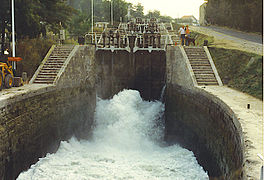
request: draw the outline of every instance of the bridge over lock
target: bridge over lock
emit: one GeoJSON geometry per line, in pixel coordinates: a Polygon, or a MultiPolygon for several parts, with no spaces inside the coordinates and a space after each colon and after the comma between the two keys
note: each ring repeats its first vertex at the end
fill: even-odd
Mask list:
{"type": "MultiPolygon", "coordinates": [[[[146,20],[137,19],[137,21],[126,24],[122,23],[115,29],[106,29],[100,34],[92,34],[93,45],[56,45],[52,46],[31,80],[28,89],[20,92],[10,100],[0,102],[1,113],[4,114],[0,119],[3,123],[1,136],[4,141],[9,142],[0,147],[4,158],[0,162],[0,179],[14,179],[21,171],[26,169],[40,157],[47,153],[56,151],[61,140],[65,140],[74,135],[79,138],[88,138],[93,123],[96,100],[96,95],[104,99],[109,98],[124,89],[137,89],[145,100],[160,100],[162,88],[166,86],[165,100],[165,121],[166,131],[165,138],[168,143],[178,143],[194,152],[199,162],[209,174],[209,176],[221,179],[242,179],[245,175],[243,166],[244,158],[241,128],[233,111],[223,102],[199,87],[206,86],[223,86],[207,47],[188,47],[176,46],[175,42],[179,43],[179,39],[171,24],[160,23],[154,19],[146,20]]],[[[5,99],[10,99],[7,95],[5,99]]]]}

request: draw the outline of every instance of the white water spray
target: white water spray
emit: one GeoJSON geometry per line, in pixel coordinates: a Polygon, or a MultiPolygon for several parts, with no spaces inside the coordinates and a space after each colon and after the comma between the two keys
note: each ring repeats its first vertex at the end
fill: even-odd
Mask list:
{"type": "Polygon", "coordinates": [[[44,158],[42,158],[27,171],[20,174],[17,180],[107,180],[126,179],[145,180],[172,180],[201,180],[208,179],[208,176],[198,164],[192,152],[185,149],[177,145],[170,146],[166,146],[162,143],[164,127],[161,118],[163,116],[164,106],[161,102],[148,102],[142,100],[138,91],[130,90],[125,90],[114,96],[112,100],[99,100],[97,103],[92,141],[77,141],[74,137],[67,141],[63,141],[55,154],[49,154],[44,158]]]}

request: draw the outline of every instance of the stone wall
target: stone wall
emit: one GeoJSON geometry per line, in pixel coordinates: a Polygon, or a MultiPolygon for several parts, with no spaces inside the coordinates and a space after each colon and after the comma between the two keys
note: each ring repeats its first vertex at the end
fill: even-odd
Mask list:
{"type": "Polygon", "coordinates": [[[78,138],[87,138],[90,134],[90,128],[93,121],[94,111],[96,103],[96,96],[93,73],[94,55],[94,48],[90,47],[80,46],[66,68],[56,86],[30,84],[23,87],[17,88],[17,92],[13,96],[8,95],[1,97],[0,104],[0,179],[7,180],[12,180],[16,178],[20,172],[29,168],[31,164],[37,162],[39,157],[45,156],[47,152],[55,152],[57,149],[61,140],[68,140],[73,134],[78,138]],[[20,92],[24,90],[24,94],[20,92]]]}
{"type": "Polygon", "coordinates": [[[180,85],[185,87],[192,88],[194,87],[194,83],[192,79],[191,73],[187,63],[189,63],[187,58],[186,60],[180,48],[180,46],[168,46],[167,49],[166,53],[167,73],[167,83],[172,83],[180,85]]]}
{"type": "Polygon", "coordinates": [[[226,179],[241,179],[245,176],[243,168],[244,160],[243,139],[241,127],[234,113],[228,106],[215,96],[209,94],[202,89],[196,88],[189,89],[175,84],[167,84],[166,99],[166,114],[165,112],[166,120],[166,141],[170,143],[178,143],[188,149],[193,151],[199,162],[208,173],[211,178],[226,179]]]}
{"type": "Polygon", "coordinates": [[[97,92],[100,98],[109,98],[120,91],[124,89],[135,89],[139,91],[143,99],[148,100],[160,99],[160,94],[163,87],[165,83],[166,59],[165,52],[161,51],[153,51],[150,53],[147,51],[138,51],[134,53],[130,53],[126,51],[97,51],[96,54],[97,88],[97,92]]]}
{"type": "Polygon", "coordinates": [[[202,27],[203,26],[207,25],[207,22],[205,18],[206,18],[206,11],[207,3],[206,2],[202,4],[199,9],[199,23],[202,27]]]}

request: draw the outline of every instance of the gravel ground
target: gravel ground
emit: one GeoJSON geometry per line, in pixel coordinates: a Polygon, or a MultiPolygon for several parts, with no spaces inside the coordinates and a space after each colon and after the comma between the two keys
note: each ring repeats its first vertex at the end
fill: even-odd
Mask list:
{"type": "Polygon", "coordinates": [[[262,36],[256,35],[257,34],[246,33],[228,29],[217,27],[212,26],[210,27],[205,27],[194,26],[190,27],[191,31],[194,31],[214,37],[215,41],[213,46],[224,48],[235,49],[252,53],[258,54],[263,56],[263,49],[262,36]]]}

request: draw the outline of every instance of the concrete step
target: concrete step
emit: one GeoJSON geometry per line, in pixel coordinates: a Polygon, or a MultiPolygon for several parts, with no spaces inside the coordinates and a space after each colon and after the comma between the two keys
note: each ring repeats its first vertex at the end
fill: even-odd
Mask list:
{"type": "Polygon", "coordinates": [[[214,79],[200,78],[196,78],[197,82],[217,82],[217,81],[214,77],[214,79]]]}
{"type": "Polygon", "coordinates": [[[212,70],[211,66],[209,65],[197,65],[199,64],[193,65],[191,63],[192,69],[198,70],[196,69],[207,69],[212,70]]]}
{"type": "Polygon", "coordinates": [[[49,72],[41,72],[37,75],[40,76],[45,76],[43,75],[48,76],[57,76],[57,73],[51,72],[53,73],[49,72]]]}
{"type": "Polygon", "coordinates": [[[49,59],[67,59],[68,56],[50,56],[49,59]]]}
{"type": "Polygon", "coordinates": [[[196,74],[214,74],[214,71],[213,73],[212,69],[208,71],[209,70],[199,69],[193,69],[193,72],[196,74]]]}
{"type": "Polygon", "coordinates": [[[66,51],[56,50],[58,51],[53,51],[52,54],[70,54],[72,50],[66,51]]]}
{"type": "Polygon", "coordinates": [[[43,66],[43,69],[49,68],[54,69],[61,69],[62,66],[58,65],[59,66],[54,65],[50,65],[46,64],[43,66]]]}
{"type": "Polygon", "coordinates": [[[57,75],[57,73],[39,73],[37,77],[56,77],[57,75]]]}
{"type": "Polygon", "coordinates": [[[197,82],[198,86],[203,86],[208,85],[206,86],[211,85],[218,85],[218,83],[216,82],[197,82]]]}
{"type": "Polygon", "coordinates": [[[47,62],[48,61],[58,61],[65,62],[66,58],[62,58],[58,57],[59,58],[48,58],[47,62]]]}
{"type": "Polygon", "coordinates": [[[199,78],[204,79],[202,78],[211,79],[215,79],[215,75],[213,74],[196,74],[194,73],[196,78],[201,79],[199,78]]]}
{"type": "Polygon", "coordinates": [[[194,60],[189,62],[191,63],[189,64],[195,65],[196,64],[200,65],[207,64],[205,65],[210,65],[210,63],[211,62],[207,61],[194,60]]]}
{"type": "Polygon", "coordinates": [[[61,61],[53,60],[49,60],[51,61],[46,61],[45,65],[46,64],[51,64],[49,63],[54,64],[62,64],[62,66],[65,62],[66,61],[61,61]]]}
{"type": "Polygon", "coordinates": [[[42,81],[36,80],[32,83],[43,84],[53,84],[53,81],[42,81]]]}
{"type": "Polygon", "coordinates": [[[54,69],[56,68],[42,68],[41,72],[45,71],[48,72],[48,71],[53,72],[59,72],[60,68],[56,69],[58,68],[54,69]]]}
{"type": "Polygon", "coordinates": [[[199,55],[201,56],[195,55],[188,55],[186,56],[190,59],[207,59],[209,58],[205,55],[206,56],[203,56],[199,55]]]}
{"type": "Polygon", "coordinates": [[[56,76],[52,77],[54,76],[46,76],[48,77],[44,76],[39,76],[35,79],[48,79],[52,80],[55,79],[56,76]]]}
{"type": "Polygon", "coordinates": [[[204,57],[193,57],[191,58],[187,58],[191,61],[193,60],[202,61],[208,61],[209,62],[208,58],[204,57]]]}
{"type": "Polygon", "coordinates": [[[61,66],[65,63],[52,62],[46,62],[45,65],[54,66],[52,65],[57,66],[61,66]]]}

